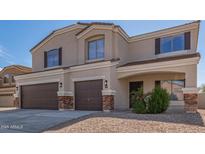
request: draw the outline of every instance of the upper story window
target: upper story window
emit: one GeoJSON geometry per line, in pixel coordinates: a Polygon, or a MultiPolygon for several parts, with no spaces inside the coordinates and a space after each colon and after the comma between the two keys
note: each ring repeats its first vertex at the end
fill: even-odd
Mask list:
{"type": "Polygon", "coordinates": [[[92,60],[103,59],[104,57],[104,38],[100,39],[99,39],[91,41],[88,42],[88,60],[92,60]]]}
{"type": "Polygon", "coordinates": [[[189,50],[190,48],[190,44],[191,40],[190,36],[190,32],[187,32],[185,33],[173,36],[165,37],[161,38],[157,38],[155,41],[155,54],[166,53],[180,51],[185,50],[189,50]]]}
{"type": "Polygon", "coordinates": [[[58,48],[60,49],[55,49],[45,52],[44,53],[44,65],[45,69],[47,67],[53,67],[61,65],[62,61],[62,48],[58,48]]]}
{"type": "Polygon", "coordinates": [[[4,85],[5,84],[9,83],[10,74],[9,76],[9,74],[5,74],[3,80],[4,85]]]}
{"type": "Polygon", "coordinates": [[[182,35],[172,36],[174,37],[169,37],[161,38],[160,46],[161,44],[160,49],[161,53],[165,53],[175,51],[184,50],[184,43],[185,45],[184,38],[184,34],[180,34],[182,35]]]}

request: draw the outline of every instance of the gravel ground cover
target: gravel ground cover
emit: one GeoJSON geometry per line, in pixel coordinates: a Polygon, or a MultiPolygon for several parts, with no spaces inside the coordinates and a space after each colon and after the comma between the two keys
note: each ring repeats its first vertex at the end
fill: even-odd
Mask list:
{"type": "Polygon", "coordinates": [[[76,120],[65,123],[57,127],[51,129],[45,132],[66,133],[201,133],[205,132],[205,110],[199,110],[197,114],[174,113],[152,114],[136,114],[129,112],[117,112],[105,113],[101,112],[92,114],[93,115],[86,116],[76,120]]]}

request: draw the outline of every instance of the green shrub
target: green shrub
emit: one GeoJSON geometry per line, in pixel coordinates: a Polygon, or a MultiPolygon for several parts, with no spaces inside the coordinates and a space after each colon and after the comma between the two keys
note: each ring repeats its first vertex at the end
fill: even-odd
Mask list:
{"type": "Polygon", "coordinates": [[[141,88],[137,89],[139,90],[135,90],[131,92],[131,96],[133,97],[131,97],[133,104],[135,101],[136,100],[143,100],[144,98],[143,89],[141,88]]]}
{"type": "Polygon", "coordinates": [[[169,106],[170,96],[167,91],[168,90],[159,87],[155,87],[157,88],[154,88],[152,92],[149,100],[147,104],[148,104],[147,110],[148,108],[148,113],[161,113],[167,110],[168,106],[169,106]]]}
{"type": "Polygon", "coordinates": [[[143,114],[147,112],[146,107],[146,105],[144,101],[140,100],[136,100],[133,104],[132,108],[133,106],[133,112],[141,114],[143,114]]]}
{"type": "Polygon", "coordinates": [[[144,98],[143,89],[141,88],[135,91],[132,91],[131,94],[132,97],[131,98],[133,112],[141,114],[146,113],[146,101],[145,103],[144,98]]]}

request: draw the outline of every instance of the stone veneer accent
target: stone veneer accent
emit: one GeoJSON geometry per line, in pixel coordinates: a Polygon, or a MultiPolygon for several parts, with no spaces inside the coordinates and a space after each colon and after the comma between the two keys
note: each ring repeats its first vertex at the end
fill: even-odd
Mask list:
{"type": "Polygon", "coordinates": [[[105,95],[101,96],[103,97],[103,111],[112,111],[114,108],[114,95],[105,95]]]}
{"type": "Polygon", "coordinates": [[[58,106],[59,110],[68,109],[74,109],[73,96],[58,96],[58,106]]]}
{"type": "Polygon", "coordinates": [[[14,100],[14,107],[19,108],[20,108],[20,102],[19,97],[15,97],[14,100]]]}
{"type": "Polygon", "coordinates": [[[196,113],[197,112],[198,104],[198,94],[194,93],[188,93],[186,94],[185,92],[184,96],[185,110],[187,113],[196,113]]]}

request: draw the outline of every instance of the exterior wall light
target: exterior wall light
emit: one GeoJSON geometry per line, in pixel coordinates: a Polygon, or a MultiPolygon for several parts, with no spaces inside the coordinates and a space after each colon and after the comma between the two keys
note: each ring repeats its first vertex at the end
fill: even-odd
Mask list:
{"type": "Polygon", "coordinates": [[[108,88],[108,81],[106,79],[104,83],[105,88],[108,88]]]}
{"type": "Polygon", "coordinates": [[[61,81],[59,84],[60,88],[62,88],[62,84],[63,85],[61,81]]]}

